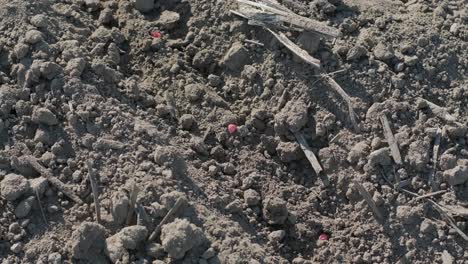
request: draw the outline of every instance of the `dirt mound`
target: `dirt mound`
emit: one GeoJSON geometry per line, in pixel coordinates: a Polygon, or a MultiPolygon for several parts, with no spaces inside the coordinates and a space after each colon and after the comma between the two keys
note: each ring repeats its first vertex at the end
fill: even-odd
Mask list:
{"type": "Polygon", "coordinates": [[[464,1],[422,1],[302,0],[258,1],[262,6],[250,22],[237,11],[249,1],[168,1],[152,0],[0,1],[0,143],[0,259],[5,263],[295,263],[464,263],[468,257],[468,212],[468,85],[468,10],[464,1]],[[328,29],[333,38],[310,27],[310,23],[328,29]],[[332,79],[341,89],[330,89],[332,79]],[[297,44],[295,52],[284,43],[297,44]],[[310,55],[314,63],[303,62],[310,55]],[[310,29],[303,30],[305,20],[310,29]]]}

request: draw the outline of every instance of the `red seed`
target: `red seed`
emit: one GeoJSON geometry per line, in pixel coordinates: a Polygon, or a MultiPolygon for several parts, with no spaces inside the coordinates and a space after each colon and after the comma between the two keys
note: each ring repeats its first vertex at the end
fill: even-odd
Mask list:
{"type": "Polygon", "coordinates": [[[230,134],[234,134],[237,130],[237,126],[234,124],[229,124],[228,127],[228,131],[230,134]]]}
{"type": "Polygon", "coordinates": [[[319,236],[319,240],[325,241],[329,239],[327,238],[329,238],[327,234],[322,234],[319,236]]]}
{"type": "Polygon", "coordinates": [[[160,38],[161,37],[161,33],[158,31],[151,31],[150,34],[153,38],[160,38]]]}

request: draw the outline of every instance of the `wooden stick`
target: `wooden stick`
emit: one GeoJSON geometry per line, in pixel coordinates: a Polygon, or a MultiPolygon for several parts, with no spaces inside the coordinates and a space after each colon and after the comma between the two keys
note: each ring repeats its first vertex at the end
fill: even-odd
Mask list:
{"type": "Polygon", "coordinates": [[[313,57],[306,51],[302,49],[294,43],[282,33],[278,33],[268,28],[266,29],[281,43],[296,55],[306,62],[314,67],[314,68],[319,69],[321,68],[320,62],[321,61],[313,57]]]}
{"type": "Polygon", "coordinates": [[[393,134],[391,130],[389,122],[386,116],[384,114],[380,116],[380,118],[384,132],[384,134],[390,147],[391,153],[394,160],[396,164],[401,165],[402,165],[402,160],[398,146],[393,134]]]}
{"type": "Polygon", "coordinates": [[[264,45],[263,43],[253,40],[248,39],[244,39],[244,43],[245,42],[257,45],[263,47],[264,45]]]}
{"type": "Polygon", "coordinates": [[[64,183],[52,175],[52,173],[44,167],[38,163],[36,159],[34,157],[30,156],[25,156],[25,160],[38,172],[47,179],[49,183],[69,197],[72,200],[76,203],[81,204],[79,205],[83,204],[83,201],[75,194],[70,190],[68,188],[64,183]]]}
{"type": "Polygon", "coordinates": [[[433,114],[440,118],[446,120],[444,121],[452,122],[460,126],[463,126],[463,124],[459,123],[456,118],[451,115],[446,108],[442,107],[439,106],[425,99],[421,98],[419,98],[419,105],[422,106],[426,106],[431,110],[433,114]]]}
{"type": "Polygon", "coordinates": [[[435,137],[434,145],[433,150],[433,155],[432,160],[433,164],[429,177],[428,181],[431,188],[434,192],[436,189],[436,183],[439,182],[438,179],[435,179],[436,177],[438,155],[441,139],[441,129],[439,128],[438,127],[435,137]]]}
{"type": "MultiPolygon", "coordinates": [[[[466,241],[468,241],[468,237],[461,229],[460,230],[456,224],[454,219],[447,213],[445,208],[437,203],[431,199],[430,199],[426,197],[423,197],[427,199],[427,201],[434,205],[434,207],[445,220],[446,222],[450,224],[461,237],[466,241]]],[[[419,198],[421,196],[420,195],[404,189],[400,189],[403,191],[419,198]]]]}
{"type": "Polygon", "coordinates": [[[424,198],[428,198],[434,196],[445,193],[446,192],[448,191],[444,190],[440,190],[442,191],[438,191],[422,195],[414,199],[414,201],[417,201],[424,198]]]}
{"type": "Polygon", "coordinates": [[[92,162],[91,160],[87,160],[86,163],[87,164],[88,174],[92,190],[93,194],[94,201],[95,207],[96,220],[98,224],[101,222],[100,204],[99,200],[99,196],[98,187],[96,181],[94,177],[94,173],[92,167],[92,162]]]}
{"type": "Polygon", "coordinates": [[[41,215],[46,226],[48,226],[48,223],[42,206],[41,201],[38,190],[36,188],[35,192],[38,203],[40,209],[41,215]]]}
{"type": "Polygon", "coordinates": [[[317,158],[313,152],[308,145],[302,133],[294,133],[296,139],[307,158],[317,175],[319,175],[323,170],[317,158]]]}
{"type": "Polygon", "coordinates": [[[157,226],[150,236],[149,235],[148,241],[152,241],[156,239],[156,238],[159,234],[163,225],[170,221],[172,218],[177,212],[181,207],[186,205],[187,201],[185,197],[180,197],[166,215],[157,226]]]}
{"type": "Polygon", "coordinates": [[[338,93],[347,104],[348,106],[348,111],[350,119],[351,122],[355,130],[359,133],[360,130],[356,120],[356,114],[354,111],[352,104],[351,98],[336,81],[329,76],[325,74],[322,74],[321,77],[326,80],[330,87],[338,93]]]}
{"type": "MultiPolygon", "coordinates": [[[[247,6],[256,7],[248,9],[240,7],[240,12],[251,19],[258,19],[263,16],[268,18],[268,20],[262,21],[262,23],[269,22],[269,21],[274,23],[271,25],[276,25],[279,20],[284,24],[289,24],[294,26],[300,29],[317,32],[326,37],[336,38],[336,37],[340,36],[340,31],[334,28],[328,26],[321,22],[304,17],[303,17],[292,12],[288,9],[284,7],[280,9],[266,4],[254,2],[247,0],[237,0],[238,2],[247,6]]],[[[279,4],[275,5],[279,7],[279,4]]]]}
{"type": "Polygon", "coordinates": [[[130,202],[128,211],[126,219],[126,225],[130,225],[134,211],[136,202],[138,196],[139,190],[139,188],[137,187],[135,182],[132,183],[132,188],[130,192],[130,202]]]}
{"type": "Polygon", "coordinates": [[[355,181],[353,181],[354,184],[358,190],[361,195],[367,203],[374,213],[374,216],[379,219],[377,220],[382,220],[384,219],[383,216],[378,208],[372,199],[372,198],[368,192],[359,182],[355,181]]]}

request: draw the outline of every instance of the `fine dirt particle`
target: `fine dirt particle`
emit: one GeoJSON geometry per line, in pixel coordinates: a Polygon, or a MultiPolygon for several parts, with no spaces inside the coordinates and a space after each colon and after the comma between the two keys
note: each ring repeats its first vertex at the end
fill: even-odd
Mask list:
{"type": "Polygon", "coordinates": [[[164,249],[172,259],[182,259],[187,251],[202,244],[204,239],[204,235],[201,229],[185,219],[175,219],[173,222],[165,225],[163,225],[161,232],[161,239],[162,245],[164,249]]]}

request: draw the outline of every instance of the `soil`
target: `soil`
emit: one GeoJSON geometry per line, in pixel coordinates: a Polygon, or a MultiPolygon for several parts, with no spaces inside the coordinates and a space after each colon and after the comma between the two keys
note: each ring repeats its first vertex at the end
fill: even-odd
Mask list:
{"type": "Polygon", "coordinates": [[[460,210],[468,208],[468,6],[464,0],[431,1],[427,0],[282,0],[278,1],[299,15],[318,20],[341,31],[341,36],[330,40],[308,32],[284,31],[289,38],[322,62],[323,69],[351,96],[359,128],[353,127],[346,102],[324,82],[317,71],[294,55],[261,26],[254,26],[229,11],[238,8],[235,1],[193,0],[52,0],[0,0],[0,263],[233,263],[468,263],[468,242],[460,234],[468,232],[467,213],[454,215],[452,225],[433,203],[460,210]],[[301,133],[325,170],[317,176],[293,133],[301,133]],[[386,115],[402,158],[402,164],[396,163],[380,121],[381,116],[386,115]],[[94,177],[99,195],[100,220],[97,215],[90,179],[94,177]],[[79,199],[72,199],[51,177],[59,180],[79,199]],[[27,161],[33,156],[45,170],[39,171],[27,161]],[[422,200],[415,197],[436,191],[444,191],[422,200]],[[436,111],[428,101],[443,108],[436,111]]]}

